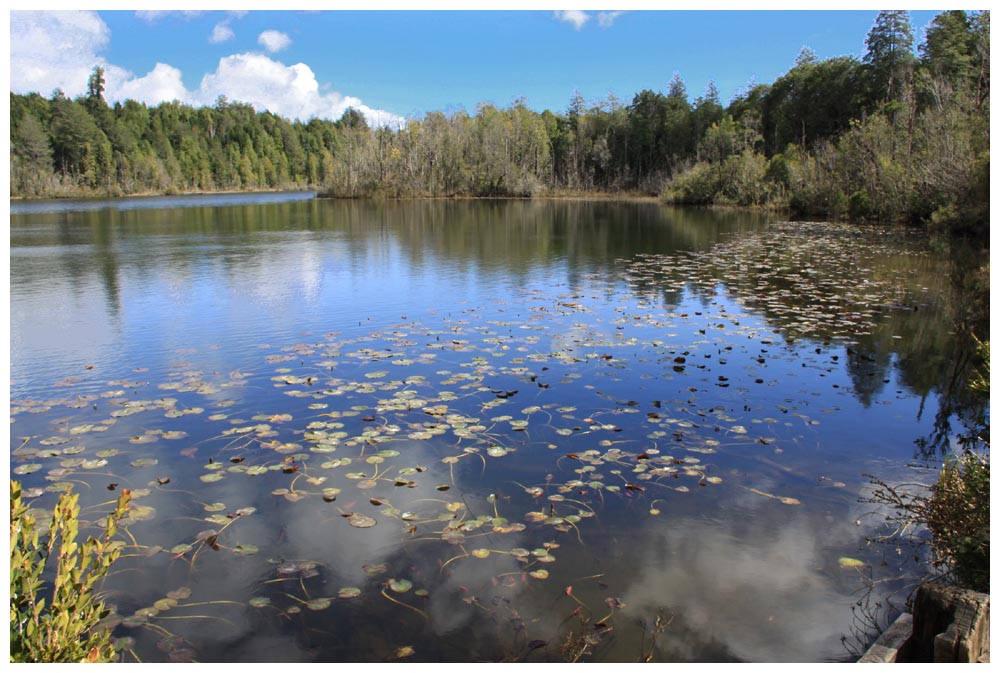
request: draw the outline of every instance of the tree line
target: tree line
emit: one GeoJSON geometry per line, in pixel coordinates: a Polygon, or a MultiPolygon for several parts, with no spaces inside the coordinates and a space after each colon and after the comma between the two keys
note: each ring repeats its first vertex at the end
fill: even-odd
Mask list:
{"type": "Polygon", "coordinates": [[[842,57],[821,60],[804,48],[789,71],[770,84],[750,85],[724,107],[714,84],[691,102],[683,78],[676,72],[665,91],[641,90],[628,102],[612,96],[590,103],[575,93],[565,112],[533,112],[522,98],[503,108],[483,102],[473,112],[431,113],[396,128],[372,126],[353,108],[337,120],[291,121],[221,97],[214,106],[197,108],[171,101],[152,107],[130,100],[110,106],[105,102],[103,70],[93,70],[86,94],[72,101],[58,90],[49,97],[11,94],[11,196],[160,193],[311,187],[333,196],[526,196],[569,191],[630,191],[657,195],[676,203],[785,207],[803,214],[863,219],[931,221],[945,227],[988,228],[989,124],[989,12],[954,11],[937,14],[918,46],[906,11],[881,11],[866,39],[864,58],[842,57]]]}

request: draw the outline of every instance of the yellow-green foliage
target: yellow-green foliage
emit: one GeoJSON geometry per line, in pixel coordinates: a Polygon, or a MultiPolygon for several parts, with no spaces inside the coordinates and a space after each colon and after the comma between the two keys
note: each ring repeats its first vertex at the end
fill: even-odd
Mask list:
{"type": "Polygon", "coordinates": [[[60,496],[47,530],[47,536],[43,539],[35,516],[21,498],[21,484],[11,480],[10,502],[11,506],[10,535],[11,562],[10,583],[10,662],[109,662],[114,658],[109,631],[93,628],[108,612],[96,592],[96,585],[106,574],[120,553],[120,542],[113,541],[119,521],[126,511],[131,492],[124,490],[118,499],[114,510],[108,515],[103,536],[99,540],[91,537],[78,545],[79,514],[78,495],[67,492],[60,496]]]}
{"type": "Polygon", "coordinates": [[[961,585],[983,592],[989,592],[990,582],[990,472],[988,455],[968,453],[945,464],[936,483],[932,488],[932,496],[927,503],[926,512],[927,524],[933,535],[932,544],[937,562],[950,568],[961,585]]]}
{"type": "Polygon", "coordinates": [[[970,379],[969,388],[974,392],[989,395],[990,357],[990,344],[988,339],[984,342],[978,342],[977,350],[981,363],[976,369],[970,379]]]}

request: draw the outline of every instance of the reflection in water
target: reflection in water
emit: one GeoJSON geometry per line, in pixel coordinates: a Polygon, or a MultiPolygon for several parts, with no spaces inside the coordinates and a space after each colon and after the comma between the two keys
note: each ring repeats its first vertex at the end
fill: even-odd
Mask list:
{"type": "Polygon", "coordinates": [[[830,633],[849,633],[851,596],[842,593],[849,581],[831,586],[830,575],[837,562],[834,550],[857,537],[857,528],[834,517],[777,512],[778,518],[761,511],[767,506],[739,517],[708,522],[685,520],[657,526],[649,524],[641,531],[643,555],[635,559],[636,577],[624,599],[641,612],[664,606],[680,615],[695,639],[676,638],[669,631],[660,645],[667,660],[705,659],[704,643],[723,643],[729,655],[743,661],[802,661],[831,658],[842,659],[846,653],[830,637],[830,633]]]}
{"type": "Polygon", "coordinates": [[[647,203],[455,201],[379,202],[262,202],[11,214],[12,468],[44,508],[70,483],[92,513],[100,510],[111,485],[136,491],[128,553],[107,585],[122,620],[114,634],[144,661],[194,658],[205,661],[483,661],[638,660],[647,652],[657,613],[673,618],[656,640],[655,661],[807,661],[840,659],[858,578],[836,562],[846,555],[877,563],[854,520],[866,471],[887,476],[910,459],[917,437],[947,445],[954,424],[983,413],[982,402],[963,400],[948,381],[959,381],[947,264],[915,241],[838,225],[776,224],[744,214],[678,210],[647,203]],[[938,403],[937,421],[923,412],[938,403]]]}

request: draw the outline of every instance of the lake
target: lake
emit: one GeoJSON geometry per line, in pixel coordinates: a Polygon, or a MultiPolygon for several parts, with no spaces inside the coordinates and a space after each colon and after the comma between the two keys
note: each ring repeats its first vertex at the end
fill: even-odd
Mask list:
{"type": "MultiPolygon", "coordinates": [[[[880,523],[863,500],[871,474],[891,482],[914,478],[909,462],[955,444],[965,417],[954,390],[954,263],[917,234],[832,223],[788,223],[771,214],[673,209],[653,203],[582,201],[326,201],[300,193],[11,204],[11,469],[37,510],[50,510],[67,484],[80,494],[86,520],[100,521],[121,488],[134,490],[121,557],[103,588],[115,611],[107,620],[125,661],[823,661],[848,659],[866,579],[898,578],[914,569],[892,546],[865,544],[880,523]]],[[[879,584],[873,602],[904,583],[879,584]]]]}

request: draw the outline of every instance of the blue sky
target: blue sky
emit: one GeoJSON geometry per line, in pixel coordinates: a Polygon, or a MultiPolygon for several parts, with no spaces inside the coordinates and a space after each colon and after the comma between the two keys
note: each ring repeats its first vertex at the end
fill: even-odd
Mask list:
{"type": "MultiPolygon", "coordinates": [[[[675,70],[682,75],[692,101],[714,79],[724,104],[749,81],[770,82],[788,70],[802,47],[808,46],[821,58],[865,53],[864,39],[878,12],[871,10],[827,11],[614,11],[610,10],[462,11],[108,11],[55,14],[14,10],[11,14],[11,90],[22,94],[33,89],[47,96],[59,85],[70,96],[82,94],[90,69],[99,64],[106,68],[108,99],[134,98],[152,104],[173,98],[196,105],[213,104],[220,93],[291,118],[338,117],[349,104],[388,124],[436,110],[473,109],[480,100],[504,106],[523,95],[531,108],[564,111],[575,89],[589,101],[606,98],[611,91],[626,103],[641,89],[665,90],[675,70]]],[[[910,12],[917,40],[936,11],[910,12]]]]}

